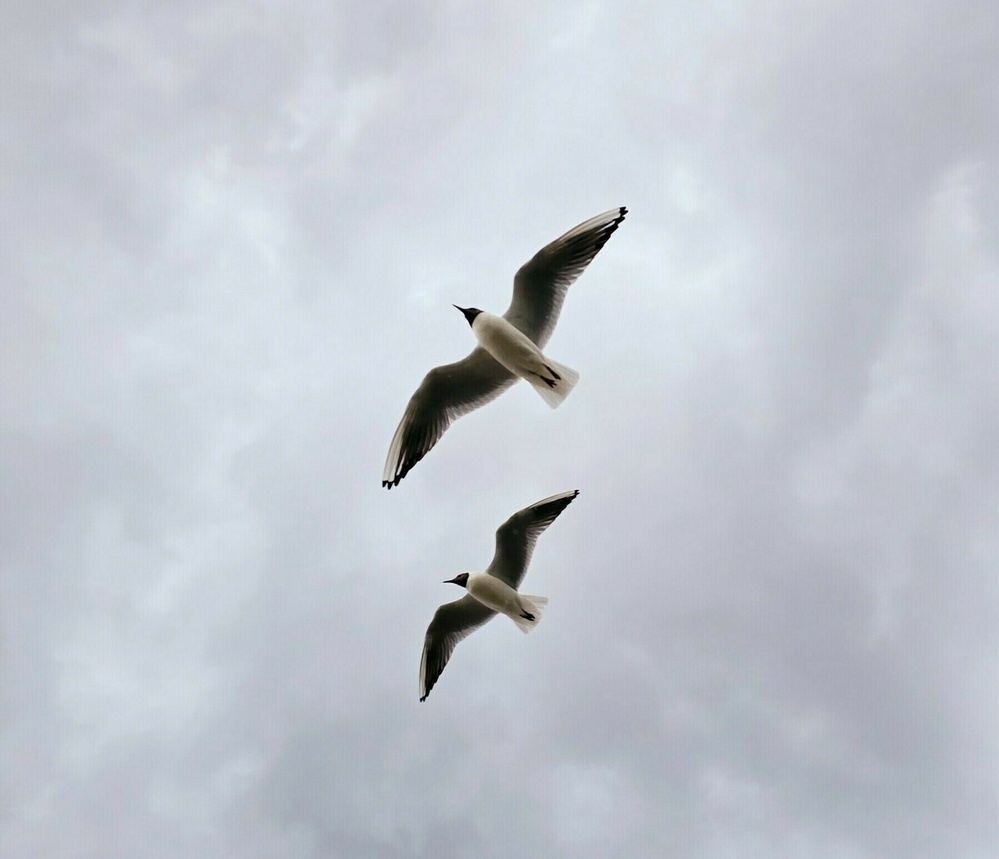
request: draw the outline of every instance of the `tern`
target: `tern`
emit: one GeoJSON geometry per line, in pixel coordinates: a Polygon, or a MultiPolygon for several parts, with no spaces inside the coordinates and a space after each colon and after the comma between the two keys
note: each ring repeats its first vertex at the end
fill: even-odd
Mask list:
{"type": "Polygon", "coordinates": [[[519,378],[526,378],[552,408],[557,407],[573,388],[580,374],[546,357],[542,351],[554,330],[567,290],[599,252],[624,219],[628,209],[619,207],[587,220],[544,247],[519,269],[514,279],[513,297],[507,310],[500,318],[477,308],[455,307],[464,314],[479,344],[463,360],[431,369],[411,398],[391,442],[382,477],[383,486],[392,489],[433,448],[452,421],[492,401],[519,378]]]}
{"type": "Polygon", "coordinates": [[[445,667],[457,643],[499,613],[509,616],[525,634],[535,628],[548,601],[546,597],[520,594],[517,590],[526,572],[538,537],[579,494],[578,490],[571,490],[543,499],[512,515],[496,532],[496,547],[492,561],[484,572],[462,573],[446,582],[466,588],[467,593],[458,600],[441,605],[437,610],[426,632],[419,673],[420,701],[425,700],[445,667]]]}

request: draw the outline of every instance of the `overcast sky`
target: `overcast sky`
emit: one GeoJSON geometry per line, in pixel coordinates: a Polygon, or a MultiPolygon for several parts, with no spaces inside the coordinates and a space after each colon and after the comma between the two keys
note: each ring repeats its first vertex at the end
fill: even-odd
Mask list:
{"type": "Polygon", "coordinates": [[[0,137],[0,541],[2,634],[0,852],[5,859],[211,857],[721,857],[993,859],[999,851],[999,21],[994,2],[528,2],[286,1],[13,2],[0,13],[3,133],[0,137]],[[569,294],[547,354],[582,373],[574,393],[554,412],[525,383],[457,423],[396,490],[379,485],[386,450],[407,401],[428,368],[465,356],[474,339],[452,303],[503,311],[516,267],[571,226],[620,204],[631,213],[569,294]],[[496,526],[520,507],[573,487],[582,493],[541,539],[523,588],[552,600],[541,626],[527,638],[501,617],[461,644],[427,702],[418,702],[417,674],[424,632],[438,604],[460,595],[442,580],[489,563],[496,526]]]}

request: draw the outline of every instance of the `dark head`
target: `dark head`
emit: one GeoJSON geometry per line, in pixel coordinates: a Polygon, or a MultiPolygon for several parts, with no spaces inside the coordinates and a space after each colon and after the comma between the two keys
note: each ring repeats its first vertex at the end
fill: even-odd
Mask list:
{"type": "Polygon", "coordinates": [[[463,308],[456,305],[452,305],[457,309],[462,312],[471,327],[474,320],[482,311],[477,308],[463,308]]]}
{"type": "Polygon", "coordinates": [[[447,580],[443,583],[452,583],[458,585],[462,587],[467,587],[467,583],[469,578],[469,573],[465,572],[460,574],[451,580],[447,580]]]}

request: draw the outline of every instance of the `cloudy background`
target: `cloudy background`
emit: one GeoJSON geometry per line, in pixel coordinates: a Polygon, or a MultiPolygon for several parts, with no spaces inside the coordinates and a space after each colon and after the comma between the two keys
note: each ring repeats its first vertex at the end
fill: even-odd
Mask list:
{"type": "Polygon", "coordinates": [[[12,2],[2,13],[0,543],[2,618],[0,853],[5,857],[843,857],[994,857],[999,854],[999,66],[999,16],[992,2],[317,2],[12,2]],[[542,245],[582,220],[621,204],[630,216],[571,291],[548,352],[583,374],[571,398],[555,413],[525,384],[460,422],[396,490],[379,486],[384,455],[407,399],[429,367],[464,356],[473,340],[451,303],[505,309],[513,271],[542,245]],[[519,507],[571,487],[582,493],[541,540],[524,587],[552,598],[544,623],[529,639],[498,620],[462,644],[427,702],[418,703],[417,672],[424,631],[438,603],[458,595],[441,580],[489,562],[495,528],[519,507]]]}

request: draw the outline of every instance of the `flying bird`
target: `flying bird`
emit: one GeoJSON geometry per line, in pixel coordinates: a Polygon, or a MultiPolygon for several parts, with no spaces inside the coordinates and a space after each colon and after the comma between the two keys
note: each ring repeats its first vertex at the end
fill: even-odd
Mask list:
{"type": "Polygon", "coordinates": [[[496,547],[492,561],[484,572],[462,573],[446,582],[466,588],[467,593],[458,600],[441,605],[437,610],[426,632],[419,673],[420,701],[425,700],[445,667],[457,643],[499,613],[509,616],[524,633],[529,633],[537,624],[548,601],[546,597],[520,594],[517,590],[526,572],[538,537],[579,494],[578,490],[571,490],[539,501],[511,516],[496,532],[496,547]]]}
{"type": "Polygon", "coordinates": [[[439,440],[452,421],[492,401],[519,378],[526,378],[552,408],[557,407],[573,388],[580,374],[546,357],[542,350],[554,330],[567,290],[589,264],[625,218],[628,209],[622,206],[585,221],[540,250],[516,272],[511,304],[501,318],[477,309],[454,306],[464,314],[479,344],[463,360],[431,369],[411,398],[390,444],[381,482],[389,489],[397,485],[439,440]]]}

